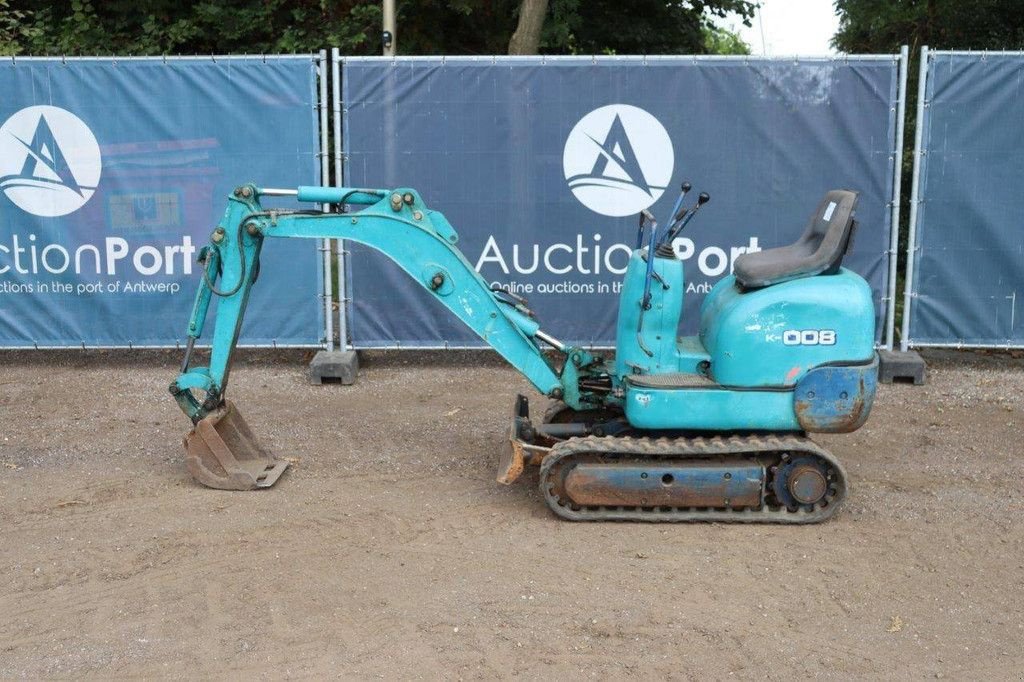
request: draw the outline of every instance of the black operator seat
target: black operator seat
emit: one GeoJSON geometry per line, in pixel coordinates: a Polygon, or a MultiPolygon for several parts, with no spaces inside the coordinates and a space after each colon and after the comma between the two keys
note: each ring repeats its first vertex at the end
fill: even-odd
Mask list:
{"type": "Polygon", "coordinates": [[[735,262],[734,274],[741,286],[748,289],[763,287],[799,278],[823,274],[836,274],[850,245],[855,227],[854,212],[858,199],[858,193],[847,190],[832,190],[827,193],[815,211],[801,237],[794,244],[738,256],[735,262]]]}

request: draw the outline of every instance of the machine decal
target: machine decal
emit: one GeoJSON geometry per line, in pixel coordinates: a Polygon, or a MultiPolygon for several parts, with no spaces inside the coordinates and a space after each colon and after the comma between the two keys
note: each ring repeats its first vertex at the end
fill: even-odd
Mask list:
{"type": "Polygon", "coordinates": [[[790,346],[795,345],[835,345],[837,336],[835,330],[827,329],[818,330],[810,329],[808,330],[785,330],[783,334],[783,343],[790,346]]]}

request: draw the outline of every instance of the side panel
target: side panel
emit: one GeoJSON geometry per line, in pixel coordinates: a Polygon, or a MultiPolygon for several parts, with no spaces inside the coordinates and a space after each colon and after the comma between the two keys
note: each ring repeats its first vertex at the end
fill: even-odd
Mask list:
{"type": "Polygon", "coordinates": [[[792,391],[737,391],[718,389],[692,389],[670,390],[631,387],[627,383],[625,410],[627,419],[632,426],[643,429],[681,429],[711,431],[759,430],[784,431],[800,431],[801,427],[794,412],[792,391]]]}
{"type": "Polygon", "coordinates": [[[804,430],[811,432],[845,433],[854,431],[865,423],[870,413],[877,387],[878,359],[876,355],[869,364],[853,366],[825,366],[816,368],[808,372],[796,387],[794,395],[794,407],[799,421],[804,430]]]}
{"type": "Polygon", "coordinates": [[[866,422],[872,407],[877,385],[878,361],[874,354],[870,362],[854,366],[821,366],[810,369],[793,390],[733,390],[718,388],[694,388],[656,389],[632,386],[627,380],[624,405],[627,418],[632,426],[644,429],[681,429],[703,431],[803,431],[815,433],[847,433],[858,429],[866,422]]]}
{"type": "Polygon", "coordinates": [[[931,52],[924,95],[927,103],[921,114],[922,152],[918,159],[920,201],[917,205],[916,244],[912,245],[912,291],[908,291],[904,335],[911,346],[1024,347],[1024,172],[1024,53],[997,54],[981,52],[972,54],[931,52]]]}
{"type": "Polygon", "coordinates": [[[810,368],[827,363],[868,361],[874,354],[875,314],[870,288],[862,278],[844,268],[839,274],[805,278],[745,292],[739,290],[732,275],[719,283],[702,308],[700,337],[711,358],[711,376],[717,383],[729,386],[794,386],[810,368]]]}
{"type": "Polygon", "coordinates": [[[638,334],[647,263],[640,251],[634,251],[624,278],[619,300],[616,349],[616,375],[620,377],[638,372],[653,373],[676,372],[678,367],[676,336],[683,304],[683,265],[681,261],[655,257],[654,271],[657,275],[651,282],[651,308],[643,313],[643,330],[638,334]]]}

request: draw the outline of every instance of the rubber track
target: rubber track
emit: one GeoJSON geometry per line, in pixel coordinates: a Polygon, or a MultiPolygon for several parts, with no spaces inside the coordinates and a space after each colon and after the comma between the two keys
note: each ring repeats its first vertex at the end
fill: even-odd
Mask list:
{"type": "Polygon", "coordinates": [[[567,520],[673,522],[712,521],[721,522],[800,524],[817,523],[832,517],[844,501],[847,491],[846,474],[842,466],[832,455],[809,439],[801,436],[764,435],[760,436],[701,437],[687,438],[588,437],[574,438],[556,444],[540,467],[540,487],[550,508],[559,516],[567,520]],[[762,461],[769,457],[779,461],[784,452],[794,456],[809,455],[823,460],[834,472],[831,486],[836,492],[825,504],[819,503],[812,508],[802,507],[794,511],[765,504],[759,509],[648,507],[582,507],[574,509],[555,493],[554,477],[575,458],[582,460],[595,456],[606,459],[618,456],[630,461],[667,458],[676,459],[713,459],[723,456],[739,456],[762,461]]]}

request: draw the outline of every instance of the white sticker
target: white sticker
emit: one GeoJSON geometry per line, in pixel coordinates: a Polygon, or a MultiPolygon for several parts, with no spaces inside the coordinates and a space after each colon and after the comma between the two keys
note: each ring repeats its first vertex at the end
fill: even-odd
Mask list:
{"type": "Polygon", "coordinates": [[[826,221],[830,220],[837,206],[836,202],[830,202],[823,214],[822,219],[826,221]]]}

